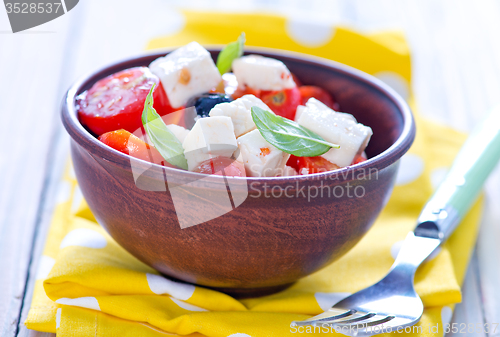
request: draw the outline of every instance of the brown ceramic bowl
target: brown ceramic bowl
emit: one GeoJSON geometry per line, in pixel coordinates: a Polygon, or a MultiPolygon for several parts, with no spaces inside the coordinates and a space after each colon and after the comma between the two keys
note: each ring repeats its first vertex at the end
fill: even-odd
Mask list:
{"type": "MultiPolygon", "coordinates": [[[[130,157],[108,147],[97,140],[79,123],[75,106],[75,97],[101,78],[126,68],[146,65],[164,53],[151,54],[117,63],[99,70],[77,82],[69,89],[62,108],[62,120],[71,138],[71,152],[76,175],[83,194],[97,220],[119,244],[136,257],[168,277],[220,290],[236,296],[252,296],[275,292],[335,261],[353,247],[369,229],[390,196],[398,169],[399,160],[411,146],[415,135],[415,125],[407,104],[395,92],[373,77],[351,68],[331,61],[287,52],[260,49],[252,52],[279,59],[306,84],[317,85],[332,93],[344,111],[352,114],[362,123],[371,127],[374,133],[366,152],[370,160],[340,170],[306,176],[263,178],[227,178],[236,208],[226,214],[227,188],[220,176],[205,176],[195,173],[153,165],[130,157]],[[180,211],[191,220],[201,222],[209,212],[217,212],[225,214],[195,226],[181,229],[177,215],[180,211]],[[174,203],[172,191],[197,179],[199,184],[174,203]],[[134,179],[134,172],[143,172],[139,179],[134,179]]],[[[219,51],[211,50],[214,60],[219,51]]]]}

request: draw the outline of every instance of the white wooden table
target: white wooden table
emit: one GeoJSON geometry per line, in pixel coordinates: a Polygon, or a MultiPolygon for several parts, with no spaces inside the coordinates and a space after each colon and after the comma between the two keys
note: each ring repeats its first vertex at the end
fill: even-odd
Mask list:
{"type": "MultiPolygon", "coordinates": [[[[214,10],[262,10],[334,24],[348,25],[362,31],[399,28],[405,32],[412,48],[414,69],[414,89],[421,113],[464,131],[470,130],[490,107],[500,102],[500,2],[496,0],[463,1],[459,0],[366,0],[306,1],[299,0],[179,1],[143,0],[139,2],[119,0],[81,0],[77,7],[67,14],[51,22],[23,33],[11,34],[5,10],[0,10],[0,336],[43,336],[47,334],[28,331],[23,325],[31,300],[34,277],[44,243],[51,214],[57,199],[58,184],[68,153],[69,141],[59,119],[59,104],[67,87],[79,76],[100,66],[143,51],[147,39],[170,32],[182,23],[175,9],[179,2],[185,7],[214,10]]],[[[487,204],[477,245],[464,286],[464,302],[456,307],[453,321],[459,323],[500,323],[500,172],[498,168],[487,184],[487,204]]],[[[488,336],[500,336],[499,331],[488,336]]]]}

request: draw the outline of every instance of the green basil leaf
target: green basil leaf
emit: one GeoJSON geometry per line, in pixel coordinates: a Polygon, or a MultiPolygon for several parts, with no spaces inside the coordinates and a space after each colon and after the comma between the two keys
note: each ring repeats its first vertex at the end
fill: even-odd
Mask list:
{"type": "Polygon", "coordinates": [[[253,120],[264,139],[277,148],[284,152],[300,157],[312,157],[322,155],[332,148],[340,148],[339,145],[330,143],[326,141],[321,137],[315,133],[305,128],[293,121],[274,114],[268,111],[262,109],[254,105],[251,109],[253,120]]]}
{"type": "Polygon", "coordinates": [[[227,72],[231,69],[232,63],[234,60],[242,56],[243,54],[245,39],[245,34],[241,33],[236,42],[229,43],[224,49],[222,49],[218,56],[216,64],[219,71],[221,75],[227,72]]]}
{"type": "Polygon", "coordinates": [[[184,155],[184,150],[181,143],[177,138],[167,127],[160,116],[153,107],[153,91],[155,86],[153,85],[145,101],[144,109],[141,117],[143,125],[149,139],[165,160],[171,164],[186,170],[188,169],[187,161],[184,155]]]}

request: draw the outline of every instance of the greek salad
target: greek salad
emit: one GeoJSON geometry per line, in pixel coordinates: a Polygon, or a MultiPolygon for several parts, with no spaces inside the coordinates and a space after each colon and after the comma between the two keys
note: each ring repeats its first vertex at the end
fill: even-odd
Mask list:
{"type": "Polygon", "coordinates": [[[339,112],[340,108],[329,92],[317,86],[305,85],[279,60],[258,55],[243,55],[244,39],[244,34],[223,49],[215,62],[208,51],[195,41],[153,61],[148,67],[136,67],[120,71],[98,81],[89,89],[77,97],[78,117],[83,126],[105,144],[125,154],[157,164],[201,173],[245,177],[269,177],[303,175],[333,170],[366,161],[365,149],[372,135],[371,128],[360,123],[350,114],[339,112]],[[178,116],[165,123],[166,116],[178,116]]]}

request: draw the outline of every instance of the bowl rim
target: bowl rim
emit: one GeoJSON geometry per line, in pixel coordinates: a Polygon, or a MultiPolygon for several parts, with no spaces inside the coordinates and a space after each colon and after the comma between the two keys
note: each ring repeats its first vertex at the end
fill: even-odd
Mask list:
{"type": "MultiPolygon", "coordinates": [[[[335,180],[343,182],[356,180],[357,172],[361,173],[371,169],[382,170],[398,160],[409,150],[415,138],[416,132],[415,120],[407,103],[394,89],[375,77],[353,67],[331,60],[316,56],[285,50],[261,47],[246,47],[244,54],[262,54],[268,57],[292,59],[301,63],[311,63],[325,67],[332,68],[346,76],[354,78],[380,92],[390,100],[400,111],[403,121],[403,128],[398,138],[389,148],[361,163],[344,167],[336,170],[305,175],[272,177],[224,177],[225,179],[245,181],[248,183],[257,182],[267,183],[272,181],[277,183],[328,179],[335,175],[335,180]]],[[[139,63],[147,66],[150,61],[163,56],[179,47],[157,49],[148,53],[143,53],[110,63],[84,75],[75,81],[65,93],[61,108],[61,118],[64,126],[72,140],[87,150],[100,155],[105,160],[120,165],[133,162],[154,167],[161,171],[192,179],[206,177],[207,175],[175,168],[166,167],[144,161],[130,156],[116,150],[104,144],[87,131],[79,121],[75,103],[77,97],[89,83],[92,84],[111,73],[132,67],[139,63]]],[[[203,45],[210,52],[219,52],[223,45],[203,45]]],[[[216,176],[214,181],[219,181],[223,176],[216,176]]]]}

